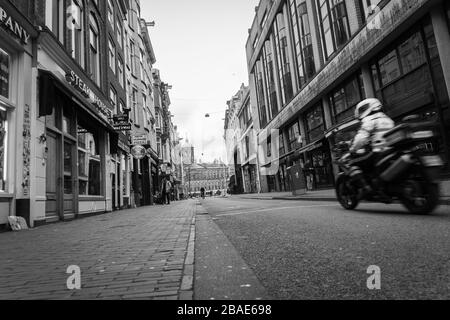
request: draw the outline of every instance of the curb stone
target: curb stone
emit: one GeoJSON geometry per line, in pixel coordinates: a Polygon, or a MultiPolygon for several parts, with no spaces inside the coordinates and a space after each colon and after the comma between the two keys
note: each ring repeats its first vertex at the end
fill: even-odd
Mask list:
{"type": "Polygon", "coordinates": [[[179,300],[193,300],[193,291],[194,273],[195,251],[195,231],[196,217],[194,213],[191,224],[191,228],[188,246],[187,252],[184,263],[184,268],[182,281],[179,296],[179,300]]]}

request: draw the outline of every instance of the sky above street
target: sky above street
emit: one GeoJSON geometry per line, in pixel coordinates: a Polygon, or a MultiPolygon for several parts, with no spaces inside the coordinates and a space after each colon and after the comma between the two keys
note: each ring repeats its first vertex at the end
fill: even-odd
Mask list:
{"type": "Polygon", "coordinates": [[[218,159],[226,159],[224,139],[224,119],[227,101],[237,93],[242,83],[248,85],[248,76],[245,47],[248,35],[248,30],[251,26],[259,0],[141,0],[141,14],[144,19],[157,22],[155,27],[148,27],[157,61],[154,67],[160,69],[162,80],[173,86],[170,95],[172,104],[170,108],[175,116],[173,120],[182,138],[188,139],[195,146],[196,158],[208,162],[218,159]],[[210,113],[210,118],[205,118],[206,113],[210,113]]]}

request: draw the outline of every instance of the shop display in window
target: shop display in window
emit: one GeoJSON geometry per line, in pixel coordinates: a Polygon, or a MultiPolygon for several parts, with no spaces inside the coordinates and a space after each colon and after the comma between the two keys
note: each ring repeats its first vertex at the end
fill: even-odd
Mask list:
{"type": "Polygon", "coordinates": [[[99,147],[99,138],[98,133],[91,129],[88,129],[82,125],[78,125],[78,160],[79,164],[78,168],[79,182],[79,196],[101,196],[101,159],[99,147]]]}

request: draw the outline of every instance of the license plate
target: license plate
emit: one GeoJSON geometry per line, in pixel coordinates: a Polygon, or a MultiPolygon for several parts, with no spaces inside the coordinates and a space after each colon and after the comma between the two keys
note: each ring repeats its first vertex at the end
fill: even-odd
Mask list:
{"type": "Polygon", "coordinates": [[[421,158],[424,165],[428,167],[433,167],[442,166],[445,164],[440,156],[426,156],[421,158]]]}

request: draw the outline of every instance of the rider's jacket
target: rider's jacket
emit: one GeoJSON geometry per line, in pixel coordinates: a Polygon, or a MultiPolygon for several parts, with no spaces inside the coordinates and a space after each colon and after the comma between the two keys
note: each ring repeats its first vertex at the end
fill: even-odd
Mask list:
{"type": "Polygon", "coordinates": [[[382,152],[385,148],[385,143],[384,134],[388,131],[394,128],[395,124],[392,119],[382,112],[379,112],[368,116],[362,120],[361,127],[354,139],[351,149],[352,152],[355,152],[363,148],[370,143],[372,147],[372,152],[382,152]]]}

